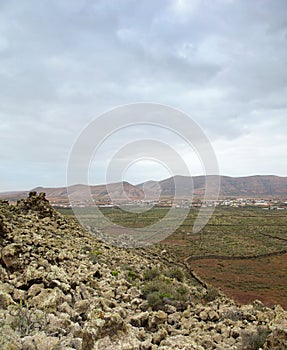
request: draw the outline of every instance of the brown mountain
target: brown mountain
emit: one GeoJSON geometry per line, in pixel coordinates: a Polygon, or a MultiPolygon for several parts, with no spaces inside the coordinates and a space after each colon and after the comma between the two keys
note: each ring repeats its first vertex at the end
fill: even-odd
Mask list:
{"type": "Polygon", "coordinates": [[[241,197],[252,197],[256,198],[260,197],[275,198],[275,197],[282,198],[287,198],[287,177],[282,177],[270,175],[271,176],[253,176],[236,178],[224,176],[221,177],[221,188],[220,195],[224,197],[228,196],[241,197]]]}
{"type": "Polygon", "coordinates": [[[45,192],[48,199],[54,202],[68,202],[68,193],[73,200],[78,201],[84,201],[87,199],[87,195],[90,191],[92,198],[96,201],[100,201],[104,202],[111,201],[115,202],[119,201],[122,202],[124,201],[139,200],[144,198],[144,194],[142,190],[131,184],[127,182],[119,182],[117,183],[113,183],[106,185],[86,186],[88,185],[79,184],[68,187],[52,188],[36,187],[33,191],[41,192],[45,192]]]}
{"type": "MultiPolygon", "coordinates": [[[[220,183],[220,197],[255,198],[287,198],[287,177],[283,177],[268,175],[241,177],[216,176],[212,175],[207,177],[213,187],[219,179],[220,183]]],[[[176,176],[157,182],[147,182],[136,186],[142,189],[148,187],[148,194],[152,194],[152,189],[160,186],[161,190],[161,197],[173,197],[176,191],[178,197],[189,198],[192,194],[196,197],[201,197],[204,195],[206,180],[206,176],[197,176],[193,177],[185,176],[176,176]]]]}
{"type": "MultiPolygon", "coordinates": [[[[203,197],[205,189],[206,180],[205,176],[197,176],[193,177],[183,176],[175,176],[170,178],[159,181],[149,181],[135,186],[127,182],[121,182],[104,185],[89,186],[91,193],[94,200],[102,202],[113,201],[126,201],[146,199],[173,198],[176,192],[177,198],[191,198],[192,194],[196,198],[203,197]]],[[[208,176],[209,180],[215,184],[219,179],[221,184],[220,193],[221,198],[231,197],[244,198],[287,198],[287,177],[258,175],[256,176],[240,177],[216,176],[208,176]]],[[[68,203],[67,187],[52,188],[38,187],[32,191],[45,192],[48,199],[56,203],[68,203]]],[[[81,201],[86,198],[87,185],[78,184],[69,187],[69,192],[75,200],[81,201]]],[[[6,192],[0,194],[0,198],[15,201],[19,199],[27,197],[29,191],[21,191],[17,192],[6,192]]]]}

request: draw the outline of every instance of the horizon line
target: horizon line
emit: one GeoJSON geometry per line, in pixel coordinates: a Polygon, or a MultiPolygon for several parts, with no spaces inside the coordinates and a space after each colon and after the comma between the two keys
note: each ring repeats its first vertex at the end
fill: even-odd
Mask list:
{"type": "Polygon", "coordinates": [[[170,177],[159,179],[161,180],[154,180],[150,179],[143,182],[137,183],[133,183],[125,180],[112,182],[108,183],[101,183],[91,184],[77,183],[70,185],[56,186],[58,185],[52,186],[37,186],[29,189],[23,190],[24,189],[14,190],[8,190],[0,191],[1,194],[17,192],[30,192],[35,190],[38,188],[65,188],[75,186],[105,186],[109,184],[115,184],[123,182],[127,183],[134,186],[138,186],[143,184],[147,182],[159,182],[170,179],[176,177],[191,177],[193,178],[198,177],[217,176],[221,177],[238,178],[259,177],[278,177],[283,178],[287,177],[285,174],[285,176],[274,174],[261,174],[243,175],[239,176],[227,175],[218,174],[214,175],[210,174],[206,175],[185,175],[177,174],[170,177]]]}

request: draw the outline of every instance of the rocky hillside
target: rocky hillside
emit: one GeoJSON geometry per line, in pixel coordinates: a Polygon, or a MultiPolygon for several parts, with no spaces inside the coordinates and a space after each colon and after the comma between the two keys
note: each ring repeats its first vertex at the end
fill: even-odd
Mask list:
{"type": "Polygon", "coordinates": [[[0,202],[0,350],[46,350],[75,349],[82,350],[111,349],[115,350],[196,349],[257,349],[261,346],[265,349],[287,349],[287,314],[279,305],[270,310],[258,301],[250,305],[239,306],[211,287],[205,285],[195,278],[182,266],[177,265],[172,255],[159,247],[131,250],[113,247],[99,241],[70,218],[63,217],[52,208],[43,194],[30,193],[29,198],[20,200],[16,206],[12,206],[6,201],[0,202]]]}

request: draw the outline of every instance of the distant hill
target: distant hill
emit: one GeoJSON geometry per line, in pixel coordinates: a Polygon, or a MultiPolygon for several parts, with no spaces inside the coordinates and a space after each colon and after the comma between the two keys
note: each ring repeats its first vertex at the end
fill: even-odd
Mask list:
{"type": "MultiPolygon", "coordinates": [[[[220,197],[255,198],[287,198],[287,177],[256,175],[257,176],[238,177],[219,176],[220,184],[220,197]]],[[[201,197],[204,195],[206,179],[206,176],[197,176],[193,177],[183,176],[176,176],[158,182],[146,183],[137,186],[142,189],[146,185],[149,189],[148,193],[152,192],[152,188],[160,186],[162,192],[162,196],[174,196],[176,187],[178,197],[190,197],[192,193],[196,197],[201,197]]],[[[218,181],[218,176],[208,176],[211,184],[218,181]]]]}
{"type": "MultiPolygon", "coordinates": [[[[104,202],[111,200],[116,201],[128,201],[145,199],[174,198],[175,192],[178,198],[195,198],[202,198],[205,192],[206,176],[200,176],[190,177],[186,176],[176,176],[160,181],[148,181],[137,185],[133,185],[127,182],[121,182],[104,185],[100,185],[90,186],[91,195],[95,201],[104,202]]],[[[287,177],[256,175],[257,176],[237,177],[219,176],[221,185],[220,190],[220,198],[230,197],[241,198],[287,198],[287,177]]],[[[38,187],[32,191],[45,192],[48,199],[56,203],[68,203],[67,187],[52,188],[38,187]]],[[[69,193],[73,193],[73,197],[80,201],[85,199],[85,195],[88,185],[78,184],[69,187],[69,193]]],[[[10,192],[0,193],[0,198],[15,201],[19,199],[27,197],[29,191],[21,191],[17,192],[10,192]]],[[[216,183],[218,180],[218,176],[208,176],[211,183],[216,183]]]]}
{"type": "MultiPolygon", "coordinates": [[[[144,192],[139,188],[127,182],[119,182],[106,185],[89,186],[91,194],[94,200],[104,202],[112,200],[117,201],[126,201],[139,200],[144,198],[144,192]]],[[[69,192],[66,187],[54,188],[50,188],[38,187],[32,190],[34,191],[41,192],[45,192],[48,199],[57,202],[66,202],[68,199],[68,191],[72,196],[74,200],[82,201],[86,199],[88,185],[78,184],[69,187],[69,192]]]]}

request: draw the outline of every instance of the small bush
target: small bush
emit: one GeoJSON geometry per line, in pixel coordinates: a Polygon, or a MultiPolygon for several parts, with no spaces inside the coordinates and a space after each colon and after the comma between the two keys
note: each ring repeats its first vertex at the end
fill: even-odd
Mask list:
{"type": "Polygon", "coordinates": [[[150,294],[154,292],[163,291],[164,291],[166,286],[163,282],[162,280],[158,279],[149,282],[143,286],[142,291],[144,297],[146,297],[150,294]]]}
{"type": "Polygon", "coordinates": [[[111,274],[116,277],[120,274],[119,273],[118,271],[111,271],[111,274]]]}
{"type": "Polygon", "coordinates": [[[220,295],[220,294],[217,288],[213,287],[209,287],[206,293],[203,298],[205,302],[208,302],[206,303],[216,300],[220,295]]]}
{"type": "Polygon", "coordinates": [[[157,310],[162,308],[164,304],[163,302],[163,298],[161,296],[159,292],[153,292],[149,294],[148,293],[147,300],[149,305],[153,310],[157,310]]]}
{"type": "Polygon", "coordinates": [[[233,321],[237,321],[242,320],[244,319],[244,315],[242,311],[240,310],[228,310],[223,313],[222,317],[223,321],[224,319],[228,319],[233,321]]]}
{"type": "Polygon", "coordinates": [[[154,268],[150,269],[146,269],[144,272],[144,280],[152,280],[156,278],[161,274],[159,270],[160,269],[154,268]]]}
{"type": "Polygon", "coordinates": [[[187,295],[189,291],[187,287],[183,285],[180,285],[180,286],[176,288],[176,290],[179,294],[183,296],[187,295]]]}
{"type": "Polygon", "coordinates": [[[165,277],[164,279],[167,284],[171,284],[172,283],[172,279],[168,277],[165,277]]]}
{"type": "Polygon", "coordinates": [[[129,270],[127,275],[127,279],[131,282],[137,280],[135,279],[139,279],[139,275],[135,272],[131,270],[129,270]]]}
{"type": "Polygon", "coordinates": [[[131,266],[132,265],[125,263],[121,265],[121,268],[124,270],[131,270],[131,266]]]}
{"type": "Polygon", "coordinates": [[[270,333],[270,329],[269,331],[266,327],[258,327],[256,332],[243,332],[242,335],[242,349],[245,350],[257,350],[263,346],[267,337],[270,333]]]}
{"type": "Polygon", "coordinates": [[[33,309],[32,309],[21,300],[20,303],[12,307],[10,311],[10,315],[12,316],[11,327],[15,330],[19,332],[23,336],[27,336],[32,334],[32,332],[45,330],[47,326],[47,313],[42,313],[37,312],[33,309]]]}
{"type": "Polygon", "coordinates": [[[103,252],[97,251],[99,250],[93,250],[95,251],[91,251],[89,254],[89,258],[91,262],[95,263],[100,261],[100,257],[102,253],[103,252]]]}
{"type": "Polygon", "coordinates": [[[164,276],[160,276],[155,279],[146,283],[142,288],[142,292],[144,297],[148,302],[152,309],[157,310],[162,308],[165,303],[165,299],[168,299],[172,301],[187,302],[189,295],[189,289],[185,286],[178,282],[167,282],[164,276]]]}
{"type": "Polygon", "coordinates": [[[164,272],[165,276],[176,279],[177,281],[182,282],[184,279],[184,275],[183,271],[179,268],[178,267],[174,267],[169,269],[164,272]]]}
{"type": "Polygon", "coordinates": [[[98,256],[102,254],[103,253],[97,250],[95,250],[90,253],[96,256],[98,256]]]}

